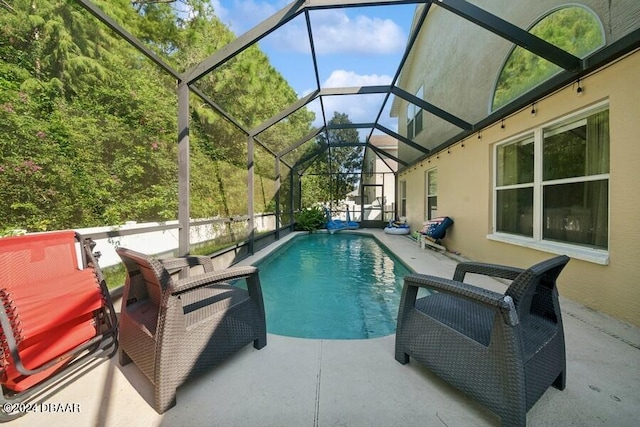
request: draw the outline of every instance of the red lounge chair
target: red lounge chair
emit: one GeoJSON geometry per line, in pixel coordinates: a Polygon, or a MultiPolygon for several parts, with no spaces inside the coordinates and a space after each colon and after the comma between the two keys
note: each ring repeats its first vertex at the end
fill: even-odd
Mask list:
{"type": "MultiPolygon", "coordinates": [[[[117,346],[117,320],[104,279],[92,252],[93,242],[72,231],[59,231],[4,238],[0,239],[0,381],[2,385],[2,403],[19,403],[34,402],[60,378],[99,356],[116,354],[117,346]]],[[[19,412],[6,412],[11,405],[0,405],[0,421],[7,421],[23,414],[19,412]]]]}

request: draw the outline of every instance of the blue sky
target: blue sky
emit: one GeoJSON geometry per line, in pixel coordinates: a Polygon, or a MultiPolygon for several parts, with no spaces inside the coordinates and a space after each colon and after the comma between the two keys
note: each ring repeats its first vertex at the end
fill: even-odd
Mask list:
{"type": "MultiPolygon", "coordinates": [[[[346,87],[390,84],[395,74],[406,45],[415,5],[383,6],[310,11],[310,18],[317,57],[320,83],[322,87],[346,87]]],[[[316,83],[304,16],[301,15],[261,41],[259,46],[269,57],[273,66],[283,75],[301,97],[316,88],[316,83]]],[[[216,15],[239,36],[291,2],[284,0],[211,0],[216,15]]],[[[369,95],[356,97],[348,96],[325,98],[325,108],[329,117],[336,111],[347,113],[352,122],[373,122],[383,100],[382,96],[369,95]]],[[[380,119],[383,124],[395,130],[397,126],[395,118],[389,118],[388,106],[380,119]]],[[[321,125],[318,103],[308,106],[316,112],[316,125],[321,125]]]]}

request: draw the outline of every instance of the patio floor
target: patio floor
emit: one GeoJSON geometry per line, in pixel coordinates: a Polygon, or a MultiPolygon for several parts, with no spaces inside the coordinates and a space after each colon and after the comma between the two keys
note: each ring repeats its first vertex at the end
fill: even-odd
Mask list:
{"type": "MultiPolygon", "coordinates": [[[[412,361],[404,366],[394,360],[394,336],[367,340],[311,340],[285,337],[269,334],[267,347],[259,351],[249,345],[207,375],[190,381],[178,389],[176,406],[164,414],[158,415],[148,403],[153,399],[152,387],[133,363],[121,368],[116,357],[101,363],[46,400],[47,404],[69,404],[75,412],[51,412],[31,413],[11,422],[12,426],[247,426],[499,426],[499,418],[412,361]]],[[[567,347],[567,387],[563,392],[550,388],[528,413],[528,426],[636,426],[640,417],[640,329],[624,324],[569,300],[561,299],[567,347]]],[[[373,234],[417,272],[451,277],[457,261],[446,255],[429,250],[422,250],[407,237],[386,235],[380,230],[362,230],[373,234]]],[[[502,291],[507,287],[498,281],[486,280],[481,285],[502,291]]],[[[251,263],[266,254],[265,250],[242,263],[251,263]]],[[[291,235],[277,243],[283,244],[291,235]]]]}

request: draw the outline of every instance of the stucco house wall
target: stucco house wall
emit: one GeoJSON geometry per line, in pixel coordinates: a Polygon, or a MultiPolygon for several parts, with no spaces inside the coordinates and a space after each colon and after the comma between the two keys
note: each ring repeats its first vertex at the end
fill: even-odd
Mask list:
{"type": "MultiPolygon", "coordinates": [[[[398,82],[398,86],[413,94],[423,85],[425,100],[470,123],[474,123],[485,117],[489,111],[496,81],[513,44],[498,36],[438,6],[434,2],[422,27],[398,82]]],[[[504,0],[476,0],[473,4],[525,30],[552,11],[565,6],[581,6],[594,13],[600,20],[606,44],[614,42],[638,26],[640,19],[640,0],[585,0],[577,2],[567,2],[555,0],[522,1],[504,0]]],[[[424,131],[415,136],[414,141],[430,149],[439,143],[456,135],[460,129],[433,115],[423,114],[424,131]]],[[[401,135],[406,135],[407,103],[396,97],[392,106],[392,116],[398,117],[398,128],[401,135]]],[[[404,160],[418,159],[423,153],[405,144],[399,144],[398,156],[404,160]]],[[[425,6],[417,6],[415,17],[419,15],[425,6]]]]}
{"type": "MultiPolygon", "coordinates": [[[[384,160],[372,150],[369,149],[365,151],[363,164],[365,165],[363,176],[363,193],[364,199],[363,204],[368,205],[378,201],[375,199],[383,197],[386,203],[383,207],[385,212],[379,219],[385,221],[391,219],[395,198],[395,176],[394,174],[397,169],[397,162],[385,156],[384,160]],[[370,187],[366,185],[376,185],[376,187],[370,187]]],[[[370,143],[393,157],[397,157],[398,144],[396,139],[390,136],[384,135],[375,135],[370,138],[370,143]]]]}
{"type": "MultiPolygon", "coordinates": [[[[584,91],[578,96],[574,83],[535,103],[536,115],[532,115],[528,108],[505,119],[503,128],[499,122],[438,153],[410,166],[399,173],[398,180],[407,182],[407,216],[412,229],[419,229],[424,219],[425,191],[424,172],[436,166],[438,170],[438,213],[453,217],[455,221],[444,242],[447,247],[470,259],[525,267],[560,252],[557,248],[545,248],[533,245],[509,243],[495,239],[493,234],[493,149],[496,144],[522,133],[602,102],[608,102],[610,115],[609,242],[607,260],[594,262],[586,249],[566,250],[572,259],[559,279],[559,290],[561,295],[640,327],[640,261],[640,136],[636,128],[640,114],[640,100],[637,89],[640,85],[640,51],[636,51],[580,80],[584,91]]],[[[455,58],[460,68],[471,74],[480,63],[492,62],[486,76],[480,79],[483,94],[477,93],[473,101],[461,99],[458,111],[451,111],[463,118],[474,117],[474,107],[486,115],[495,80],[509,50],[502,49],[488,60],[480,61],[481,54],[467,48],[473,58],[468,62],[455,58]]],[[[606,11],[600,17],[608,41],[629,31],[627,17],[623,17],[620,7],[633,4],[627,12],[638,19],[638,2],[584,2],[594,10],[606,11]]],[[[524,28],[559,2],[543,1],[525,4],[531,11],[520,10],[520,16],[510,9],[503,12],[519,20],[524,28]]],[[[423,60],[415,59],[403,82],[411,87],[434,77],[425,75],[423,60]]],[[[448,33],[448,43],[466,43],[468,35],[448,33]]],[[[477,1],[478,5],[493,4],[486,9],[495,12],[501,2],[477,1]]],[[[404,106],[397,104],[401,124],[404,106]]],[[[434,137],[423,131],[416,139],[434,137]]],[[[418,52],[432,52],[431,48],[421,47],[418,52]]],[[[424,98],[437,105],[426,92],[424,98]]],[[[444,72],[451,70],[451,66],[443,65],[444,72]]],[[[478,51],[486,49],[481,43],[478,51]]]]}

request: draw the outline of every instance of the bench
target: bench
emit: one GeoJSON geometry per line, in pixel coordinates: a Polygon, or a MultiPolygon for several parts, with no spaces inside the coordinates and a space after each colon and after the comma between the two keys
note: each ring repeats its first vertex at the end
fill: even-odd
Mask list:
{"type": "Polygon", "coordinates": [[[0,411],[0,422],[19,417],[21,413],[9,413],[4,410],[13,406],[3,404],[8,402],[21,403],[38,401],[39,396],[49,392],[55,382],[99,356],[112,356],[117,351],[117,319],[106,284],[92,250],[95,245],[91,239],[85,239],[74,231],[58,231],[0,238],[0,381],[2,388],[0,411]]]}

